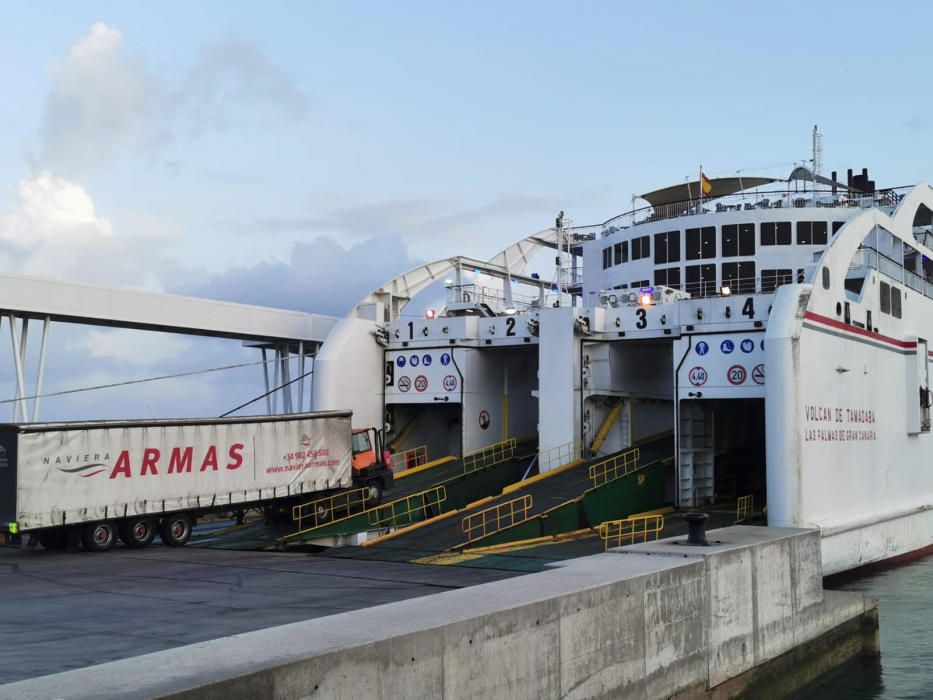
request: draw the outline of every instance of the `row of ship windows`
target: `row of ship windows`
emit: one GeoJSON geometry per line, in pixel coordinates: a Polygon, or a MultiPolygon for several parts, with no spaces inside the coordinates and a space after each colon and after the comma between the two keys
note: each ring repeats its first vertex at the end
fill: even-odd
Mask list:
{"type": "MultiPolygon", "coordinates": [[[[721,263],[721,285],[730,287],[731,291],[738,293],[771,292],[780,285],[793,283],[794,279],[794,270],[789,268],[773,269],[761,269],[760,291],[756,279],[756,265],[754,261],[721,263]]],[[[663,285],[676,289],[682,289],[694,296],[710,296],[719,292],[715,264],[702,264],[683,267],[685,277],[682,284],[681,267],[661,268],[654,271],[654,285],[663,285]]],[[[650,286],[651,280],[637,280],[627,284],[616,285],[616,289],[637,289],[650,286]]],[[[804,271],[800,267],[796,272],[796,282],[804,282],[804,271]]]]}
{"type": "MultiPolygon", "coordinates": [[[[750,256],[755,254],[756,223],[722,225],[722,257],[750,256]]],[[[651,237],[646,235],[602,248],[602,269],[629,262],[631,248],[631,261],[651,256],[651,237]]],[[[685,229],[686,242],[685,259],[690,260],[716,258],[716,226],[685,229]]],[[[654,261],[657,265],[681,261],[680,230],[654,234],[654,261]]],[[[759,229],[759,242],[761,246],[792,245],[792,222],[761,222],[759,229]]],[[[796,245],[823,245],[827,244],[829,221],[797,221],[796,226],[796,245]]],[[[833,235],[841,228],[844,222],[836,221],[831,223],[833,235]]]]}

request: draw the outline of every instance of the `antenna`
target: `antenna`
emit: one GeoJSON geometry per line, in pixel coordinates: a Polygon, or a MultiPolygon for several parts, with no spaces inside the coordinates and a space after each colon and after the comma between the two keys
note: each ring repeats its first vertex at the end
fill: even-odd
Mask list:
{"type": "Polygon", "coordinates": [[[566,269],[565,251],[569,253],[570,249],[570,240],[566,229],[570,223],[565,217],[564,211],[560,211],[559,215],[555,218],[555,225],[557,236],[557,255],[555,259],[555,283],[557,287],[557,302],[556,306],[562,306],[561,301],[562,295],[567,285],[567,275],[570,271],[566,269]]]}
{"type": "Polygon", "coordinates": [[[821,175],[822,159],[822,135],[818,129],[818,125],[814,125],[812,135],[812,170],[814,175],[821,175]]]}

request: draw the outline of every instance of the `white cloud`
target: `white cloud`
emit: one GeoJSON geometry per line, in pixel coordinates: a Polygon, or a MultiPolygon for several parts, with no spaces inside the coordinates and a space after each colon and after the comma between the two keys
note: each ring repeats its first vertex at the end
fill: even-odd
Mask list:
{"type": "Polygon", "coordinates": [[[276,120],[294,120],[304,116],[309,100],[284,71],[269,62],[259,48],[242,39],[205,44],[188,67],[169,75],[154,75],[141,56],[129,57],[123,54],[123,33],[99,21],[70,48],[66,56],[49,67],[52,85],[41,124],[38,168],[71,176],[107,164],[129,147],[147,156],[155,154],[163,161],[172,161],[177,154],[166,154],[166,148],[177,144],[184,137],[197,137],[207,132],[276,120]]]}
{"type": "Polygon", "coordinates": [[[168,234],[115,235],[110,221],[98,214],[91,195],[81,186],[56,175],[42,174],[35,177],[22,179],[15,188],[16,204],[13,212],[0,218],[0,240],[8,243],[0,253],[0,270],[22,274],[85,282],[105,286],[149,287],[152,261],[172,239],[168,234]]]}
{"type": "Polygon", "coordinates": [[[42,146],[39,162],[40,167],[66,173],[80,171],[108,161],[128,142],[139,136],[145,110],[155,87],[142,61],[125,58],[122,54],[123,37],[121,32],[99,22],[93,25],[89,34],[76,42],[63,60],[52,64],[50,70],[53,86],[47,101],[40,131],[42,146]]]}

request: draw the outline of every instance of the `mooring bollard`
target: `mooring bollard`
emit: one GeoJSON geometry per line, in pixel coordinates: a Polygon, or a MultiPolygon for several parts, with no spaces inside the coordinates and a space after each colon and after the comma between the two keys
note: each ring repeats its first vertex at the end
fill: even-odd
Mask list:
{"type": "Polygon", "coordinates": [[[708,546],[709,544],[707,540],[705,531],[706,521],[709,517],[708,513],[693,512],[683,514],[683,518],[688,524],[688,536],[685,544],[696,546],[708,546]]]}

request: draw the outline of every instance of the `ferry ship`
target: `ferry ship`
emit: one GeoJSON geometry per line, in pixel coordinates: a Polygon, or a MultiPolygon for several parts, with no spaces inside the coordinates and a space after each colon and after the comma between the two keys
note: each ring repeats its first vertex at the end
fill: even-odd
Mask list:
{"type": "Polygon", "coordinates": [[[671,433],[671,459],[665,473],[666,502],[680,509],[697,508],[752,495],[770,525],[819,528],[825,575],[923,551],[933,544],[933,466],[926,463],[931,446],[930,358],[933,352],[933,191],[927,184],[878,188],[865,170],[822,176],[817,152],[808,166],[795,167],[788,177],[700,177],[642,195],[645,205],[594,226],[574,226],[560,213],[552,227],[517,241],[487,262],[457,255],[411,269],[370,293],[329,335],[315,361],[312,405],[316,410],[352,408],[357,422],[383,425],[394,448],[425,444],[430,454],[461,455],[509,437],[536,436],[542,473],[573,457],[609,455],[652,436],[671,433]],[[530,273],[532,257],[545,250],[554,256],[554,276],[530,273]],[[423,310],[412,299],[434,293],[442,284],[448,299],[442,308],[423,310]]]}

